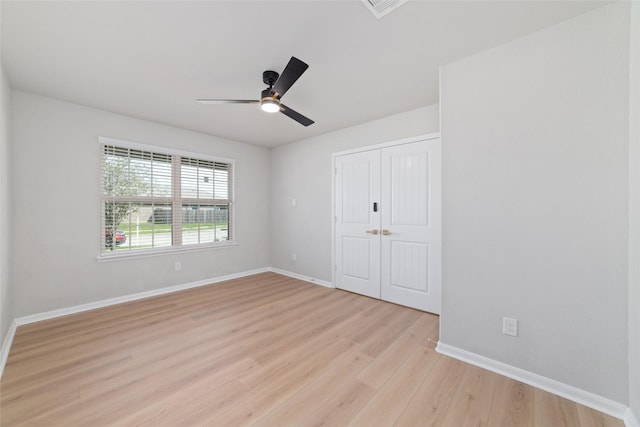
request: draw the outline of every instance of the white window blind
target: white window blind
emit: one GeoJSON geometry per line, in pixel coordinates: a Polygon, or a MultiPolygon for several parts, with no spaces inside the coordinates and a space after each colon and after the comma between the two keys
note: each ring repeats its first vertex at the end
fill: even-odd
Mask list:
{"type": "Polygon", "coordinates": [[[195,245],[213,245],[232,240],[233,162],[202,158],[184,153],[164,153],[151,147],[147,150],[136,145],[132,146],[101,143],[101,189],[102,225],[100,230],[102,253],[106,255],[128,251],[151,251],[157,248],[188,247],[195,245]]]}

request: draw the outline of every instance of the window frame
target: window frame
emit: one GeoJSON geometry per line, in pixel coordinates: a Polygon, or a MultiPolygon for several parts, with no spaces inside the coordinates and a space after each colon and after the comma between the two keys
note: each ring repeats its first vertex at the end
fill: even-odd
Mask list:
{"type": "MultiPolygon", "coordinates": [[[[98,231],[100,239],[97,258],[98,262],[125,259],[148,257],[177,253],[226,248],[237,246],[235,228],[236,224],[235,205],[235,189],[236,161],[233,159],[207,154],[174,149],[107,137],[98,136],[98,185],[99,189],[98,200],[99,223],[100,227],[98,231]],[[171,156],[172,164],[181,162],[181,158],[189,158],[207,161],[230,164],[231,170],[231,181],[228,213],[229,223],[229,233],[231,239],[222,241],[192,244],[184,244],[150,248],[115,251],[105,251],[105,222],[103,207],[105,199],[103,180],[104,145],[111,145],[122,148],[138,150],[171,156]]],[[[172,193],[169,199],[176,201],[181,205],[192,199],[175,197],[176,185],[180,194],[181,181],[175,174],[175,169],[172,165],[172,193]]],[[[172,221],[182,220],[181,210],[179,215],[172,214],[172,221]]],[[[174,236],[177,231],[172,222],[172,232],[174,236]]]]}

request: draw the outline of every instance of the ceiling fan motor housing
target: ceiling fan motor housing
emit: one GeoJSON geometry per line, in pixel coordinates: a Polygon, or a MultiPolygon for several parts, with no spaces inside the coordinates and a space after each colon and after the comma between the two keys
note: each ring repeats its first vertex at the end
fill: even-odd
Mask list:
{"type": "Polygon", "coordinates": [[[276,99],[271,92],[271,90],[269,87],[261,92],[261,99],[266,99],[264,98],[272,99],[276,99]]]}
{"type": "Polygon", "coordinates": [[[271,87],[273,86],[278,79],[279,78],[279,74],[274,71],[268,70],[263,72],[263,82],[271,87]]]}

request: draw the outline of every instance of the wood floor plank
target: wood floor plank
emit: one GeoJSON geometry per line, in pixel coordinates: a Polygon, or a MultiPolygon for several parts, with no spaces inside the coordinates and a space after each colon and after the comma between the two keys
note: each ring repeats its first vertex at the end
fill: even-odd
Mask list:
{"type": "Polygon", "coordinates": [[[337,358],[326,372],[268,413],[252,425],[259,427],[294,425],[306,425],[306,421],[318,410],[318,405],[324,405],[325,401],[335,394],[336,390],[342,390],[363,368],[371,363],[372,358],[360,352],[357,346],[337,358]]]}
{"type": "Polygon", "coordinates": [[[384,352],[374,359],[372,363],[359,374],[357,378],[364,383],[375,389],[380,389],[401,365],[397,362],[409,353],[413,352],[419,345],[426,344],[426,339],[433,336],[433,332],[438,326],[437,316],[431,315],[425,313],[412,325],[399,335],[397,339],[388,345],[384,352]]]}
{"type": "Polygon", "coordinates": [[[450,426],[466,427],[477,426],[488,426],[489,413],[493,402],[494,394],[497,382],[497,375],[491,372],[481,368],[473,366],[468,366],[460,387],[443,422],[443,425],[450,426]]]}
{"type": "Polygon", "coordinates": [[[577,405],[578,414],[580,421],[580,426],[589,427],[622,427],[623,425],[620,420],[614,418],[606,414],[599,412],[595,410],[581,405],[577,405]]]}
{"type": "MultiPolygon", "coordinates": [[[[350,297],[344,298],[335,298],[340,296],[333,293],[329,298],[321,300],[315,299],[312,307],[298,307],[299,311],[285,318],[280,318],[278,327],[272,329],[271,333],[266,336],[264,341],[249,349],[256,360],[261,363],[266,363],[271,360],[282,357],[281,353],[283,349],[295,348],[307,340],[335,327],[343,322],[344,316],[342,312],[351,308],[350,297]]],[[[335,338],[342,334],[333,333],[335,338]]]]}
{"type": "Polygon", "coordinates": [[[490,415],[489,424],[501,427],[513,426],[534,427],[533,406],[533,399],[534,391],[533,387],[505,377],[499,377],[493,402],[490,415]]]}
{"type": "Polygon", "coordinates": [[[369,334],[362,342],[362,351],[367,354],[376,357],[385,350],[391,343],[397,339],[398,335],[410,327],[420,318],[422,314],[416,310],[408,310],[402,309],[402,312],[393,316],[387,323],[379,326],[378,329],[369,334]]]}
{"type": "Polygon", "coordinates": [[[411,353],[407,359],[398,359],[400,366],[396,372],[359,413],[354,418],[349,425],[354,426],[393,425],[416,391],[422,384],[438,361],[442,356],[425,347],[419,346],[411,353]]]}
{"type": "Polygon", "coordinates": [[[257,367],[257,363],[249,359],[243,359],[231,365],[223,371],[210,373],[201,377],[195,382],[185,387],[179,388],[152,404],[145,406],[140,410],[124,416],[111,423],[115,427],[119,426],[124,427],[134,425],[146,426],[171,425],[195,425],[199,420],[216,414],[232,405],[248,392],[247,388],[236,378],[257,367]]]}
{"type": "Polygon", "coordinates": [[[399,426],[439,426],[443,424],[454,396],[457,392],[468,365],[445,356],[441,356],[421,386],[415,393],[394,425],[399,426]]]}
{"type": "Polygon", "coordinates": [[[560,406],[560,398],[556,396],[539,389],[533,389],[534,409],[534,425],[548,425],[553,424],[559,427],[567,427],[568,425],[560,406]]]}
{"type": "Polygon", "coordinates": [[[568,426],[573,426],[580,425],[580,420],[578,412],[578,404],[562,397],[558,397],[559,403],[559,408],[562,414],[562,419],[566,424],[568,426]]]}
{"type": "Polygon", "coordinates": [[[345,426],[360,410],[372,397],[376,392],[374,389],[355,379],[351,379],[348,383],[345,384],[330,395],[330,397],[320,404],[318,409],[308,418],[304,421],[302,425],[315,427],[320,426],[345,426]]]}
{"type": "Polygon", "coordinates": [[[312,382],[322,374],[324,369],[330,361],[357,344],[353,342],[342,338],[327,345],[304,360],[284,371],[273,375],[269,382],[262,383],[251,389],[247,399],[219,414],[204,424],[208,426],[245,426],[250,425],[289,398],[308,384],[312,382]]]}
{"type": "Polygon", "coordinates": [[[442,356],[433,349],[438,338],[438,316],[339,290],[322,287],[273,273],[261,274],[75,314],[18,327],[0,383],[0,423],[3,427],[26,426],[66,427],[230,425],[279,426],[334,425],[399,426],[428,425],[459,426],[586,426],[623,427],[620,420],[482,369],[442,356]]]}

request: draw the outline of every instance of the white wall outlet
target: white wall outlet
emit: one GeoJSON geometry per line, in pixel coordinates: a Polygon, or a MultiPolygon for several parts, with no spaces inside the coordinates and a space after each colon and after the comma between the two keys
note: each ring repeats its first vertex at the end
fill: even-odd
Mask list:
{"type": "Polygon", "coordinates": [[[297,257],[296,253],[292,253],[291,258],[291,259],[293,262],[297,261],[297,257]]]}
{"type": "Polygon", "coordinates": [[[176,261],[174,265],[176,271],[180,271],[182,267],[180,261],[176,261]]]}
{"type": "Polygon", "coordinates": [[[292,207],[296,207],[297,206],[297,202],[296,198],[292,198],[291,201],[291,205],[292,207]]]}
{"type": "Polygon", "coordinates": [[[503,317],[503,334],[512,336],[517,337],[518,335],[518,320],[513,318],[505,317],[503,317]]]}

